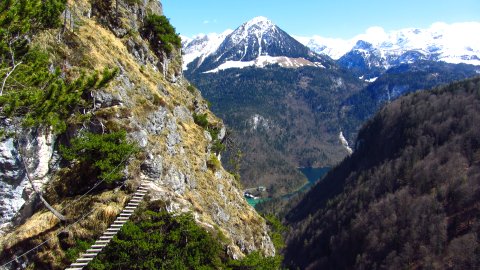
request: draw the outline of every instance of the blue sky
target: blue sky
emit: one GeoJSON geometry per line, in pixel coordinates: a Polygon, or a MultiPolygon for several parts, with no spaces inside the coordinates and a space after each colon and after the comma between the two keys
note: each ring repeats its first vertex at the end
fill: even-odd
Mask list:
{"type": "Polygon", "coordinates": [[[400,0],[396,1],[384,0],[327,0],[219,0],[161,0],[165,14],[181,35],[191,36],[200,33],[222,32],[228,28],[233,29],[256,16],[264,16],[268,18],[288,33],[294,35],[306,36],[319,35],[324,37],[348,39],[363,32],[371,26],[381,26],[387,31],[410,27],[421,28],[426,28],[435,22],[444,22],[448,23],[474,21],[480,21],[480,0],[400,0]]]}

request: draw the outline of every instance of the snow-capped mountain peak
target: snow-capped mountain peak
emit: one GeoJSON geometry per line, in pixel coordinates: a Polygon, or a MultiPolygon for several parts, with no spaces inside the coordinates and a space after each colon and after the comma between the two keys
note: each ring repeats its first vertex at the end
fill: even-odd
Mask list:
{"type": "Polygon", "coordinates": [[[267,18],[263,16],[259,16],[250,20],[242,25],[245,29],[249,29],[252,27],[259,27],[264,30],[266,30],[270,28],[274,28],[275,26],[275,25],[272,21],[267,18]]]}
{"type": "Polygon", "coordinates": [[[480,65],[480,22],[450,23],[434,23],[427,29],[409,28],[386,32],[382,27],[370,27],[366,32],[348,40],[325,38],[317,36],[311,37],[297,37],[298,40],[319,54],[325,54],[337,60],[339,64],[348,68],[361,66],[382,69],[404,63],[410,63],[420,60],[443,61],[450,63],[462,63],[480,65]]]}
{"type": "Polygon", "coordinates": [[[229,68],[242,68],[248,66],[252,66],[263,67],[267,65],[279,64],[281,66],[295,68],[307,65],[311,66],[324,67],[325,59],[314,53],[312,51],[282,30],[267,18],[260,16],[252,19],[244,23],[232,32],[224,37],[220,44],[213,46],[211,42],[203,43],[207,41],[204,37],[198,38],[191,41],[184,47],[184,69],[190,68],[202,70],[202,72],[214,72],[229,68]],[[215,50],[207,50],[199,47],[195,47],[197,43],[209,48],[215,48],[215,50]]]}

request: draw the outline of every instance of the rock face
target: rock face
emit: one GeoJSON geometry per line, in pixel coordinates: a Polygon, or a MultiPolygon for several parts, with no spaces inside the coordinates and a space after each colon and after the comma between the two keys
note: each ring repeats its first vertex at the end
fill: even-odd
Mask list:
{"type": "Polygon", "coordinates": [[[26,168],[30,172],[34,185],[41,191],[45,184],[49,179],[49,172],[52,165],[54,155],[53,150],[55,138],[49,131],[26,129],[19,127],[17,121],[3,121],[2,127],[11,132],[15,131],[16,137],[8,137],[0,141],[0,235],[3,234],[2,230],[12,225],[12,221],[16,217],[21,220],[23,216],[32,214],[31,210],[25,210],[31,208],[30,204],[34,203],[33,193],[33,189],[26,177],[26,168]],[[22,157],[27,167],[23,166],[22,157]],[[24,211],[19,212],[23,206],[24,211]]]}
{"type": "MultiPolygon", "coordinates": [[[[149,43],[137,34],[123,35],[123,30],[138,34],[142,16],[149,12],[161,12],[161,5],[156,1],[146,1],[130,6],[122,1],[118,9],[119,21],[112,25],[111,10],[93,10],[89,1],[77,1],[70,3],[70,9],[74,6],[77,14],[76,21],[81,22],[76,32],[75,49],[76,56],[92,64],[94,69],[101,70],[105,67],[118,67],[119,73],[107,87],[92,92],[93,107],[91,112],[98,123],[87,128],[101,131],[113,127],[117,130],[126,130],[128,139],[135,142],[141,149],[141,158],[131,160],[126,169],[127,184],[133,186],[144,180],[151,180],[149,199],[162,201],[167,211],[172,213],[191,212],[198,223],[208,229],[221,231],[228,239],[226,248],[232,257],[239,258],[257,249],[266,255],[274,255],[275,249],[268,235],[266,223],[246,201],[234,177],[222,168],[211,170],[206,165],[211,155],[212,138],[209,133],[193,121],[193,113],[207,113],[209,123],[216,126],[225,133],[223,123],[208,110],[207,103],[198,92],[192,93],[187,90],[189,83],[181,75],[181,56],[178,51],[168,59],[169,64],[166,70],[159,70],[160,58],[149,48],[149,43]]],[[[60,192],[61,188],[51,188],[59,170],[51,160],[59,155],[53,146],[58,141],[53,135],[39,132],[27,134],[27,138],[20,140],[21,146],[27,149],[30,169],[41,182],[49,198],[55,199],[57,209],[77,203],[60,192]],[[51,178],[52,182],[44,183],[51,178]]],[[[18,211],[20,203],[24,201],[25,188],[24,173],[15,155],[15,141],[8,139],[0,143],[0,165],[2,176],[0,184],[3,202],[0,209],[3,216],[10,218],[18,211]]],[[[38,211],[32,216],[27,216],[24,224],[11,229],[0,241],[7,248],[20,247],[33,236],[54,233],[57,228],[47,212],[38,211]],[[30,224],[36,224],[35,233],[29,228],[30,224]]],[[[88,219],[98,225],[91,226],[86,223],[67,233],[70,237],[83,234],[87,229],[92,236],[110,221],[97,218],[105,214],[105,206],[94,209],[95,213],[88,219]]],[[[86,204],[103,205],[104,197],[114,196],[108,190],[89,198],[81,198],[86,204]]],[[[116,195],[108,207],[119,210],[125,202],[122,195],[116,195]]],[[[76,214],[71,210],[64,210],[66,216],[76,214]]],[[[59,248],[53,243],[51,249],[59,248]]],[[[68,187],[62,191],[68,194],[68,187]]]]}

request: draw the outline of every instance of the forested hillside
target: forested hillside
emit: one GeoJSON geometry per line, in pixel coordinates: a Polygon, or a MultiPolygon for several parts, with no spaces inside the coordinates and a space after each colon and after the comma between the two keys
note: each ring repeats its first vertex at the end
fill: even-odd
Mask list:
{"type": "Polygon", "coordinates": [[[386,71],[374,81],[360,91],[354,94],[342,103],[342,123],[346,135],[350,141],[354,141],[358,131],[363,124],[369,119],[385,104],[394,100],[403,95],[423,89],[429,89],[438,86],[456,81],[473,77],[480,72],[480,67],[464,64],[451,64],[443,62],[425,61],[419,61],[412,63],[399,65],[391,68],[386,71]]]}
{"type": "Polygon", "coordinates": [[[293,227],[289,236],[285,259],[286,265],[293,268],[310,269],[478,269],[480,265],[480,128],[480,77],[428,91],[421,91],[398,99],[382,109],[376,116],[365,125],[359,133],[355,152],[327,175],[325,179],[315,186],[289,214],[287,219],[293,227]]]}
{"type": "Polygon", "coordinates": [[[338,136],[342,126],[338,112],[341,103],[350,95],[361,89],[363,83],[344,70],[305,67],[294,69],[289,69],[276,66],[269,66],[264,68],[229,69],[218,73],[200,74],[186,74],[212,104],[211,109],[225,120],[226,124],[234,130],[235,140],[244,153],[241,171],[243,185],[248,187],[258,185],[267,186],[271,194],[283,194],[296,189],[306,181],[305,177],[298,171],[296,167],[317,167],[332,166],[341,160],[347,153],[338,141],[338,136]]]}

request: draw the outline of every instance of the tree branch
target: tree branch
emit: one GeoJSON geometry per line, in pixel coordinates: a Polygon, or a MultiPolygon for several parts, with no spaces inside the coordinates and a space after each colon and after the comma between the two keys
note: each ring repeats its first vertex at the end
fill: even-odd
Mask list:
{"type": "Polygon", "coordinates": [[[66,217],[61,214],[56,210],[44,199],[41,191],[36,188],[31,178],[30,179],[30,174],[28,170],[28,168],[22,156],[20,156],[20,152],[18,152],[18,156],[19,155],[25,170],[26,174],[26,176],[35,192],[36,193],[37,193],[40,198],[40,199],[46,208],[59,219],[62,221],[66,221],[67,219],[66,217]]]}
{"type": "Polygon", "coordinates": [[[2,86],[0,90],[0,97],[3,94],[4,88],[7,80],[10,75],[11,75],[18,65],[22,64],[22,61],[21,61],[17,63],[16,63],[9,72],[8,71],[2,83],[2,86]]]}

